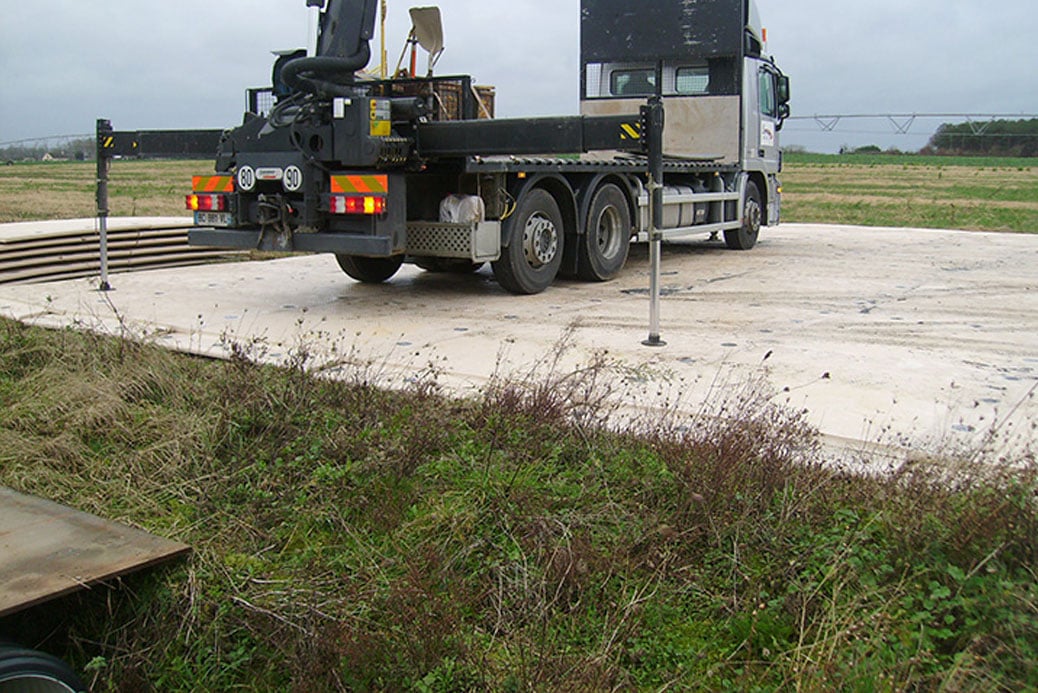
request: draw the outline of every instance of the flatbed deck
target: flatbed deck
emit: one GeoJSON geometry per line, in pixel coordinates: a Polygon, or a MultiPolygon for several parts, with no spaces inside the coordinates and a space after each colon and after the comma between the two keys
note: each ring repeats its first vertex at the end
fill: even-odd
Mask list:
{"type": "MultiPolygon", "coordinates": [[[[647,170],[648,164],[645,157],[631,154],[609,158],[593,158],[589,157],[571,158],[552,156],[475,156],[466,158],[464,170],[468,173],[558,172],[589,173],[609,172],[644,174],[647,170]]],[[[665,158],[664,163],[664,171],[671,173],[699,173],[710,172],[733,173],[740,169],[736,164],[726,164],[718,162],[716,157],[705,157],[701,159],[685,159],[665,158]]]]}
{"type": "Polygon", "coordinates": [[[190,549],[187,545],[160,537],[43,499],[19,493],[0,485],[0,618],[61,596],[186,554],[190,549]]]}

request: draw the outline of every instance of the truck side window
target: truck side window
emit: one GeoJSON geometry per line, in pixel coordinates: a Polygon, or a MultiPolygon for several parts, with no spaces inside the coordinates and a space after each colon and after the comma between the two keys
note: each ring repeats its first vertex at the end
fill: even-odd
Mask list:
{"type": "Polygon", "coordinates": [[[710,77],[709,72],[709,68],[705,66],[699,67],[681,67],[676,70],[675,88],[676,94],[687,95],[701,95],[709,93],[710,77]]]}
{"type": "Polygon", "coordinates": [[[762,115],[769,116],[773,118],[778,118],[778,113],[775,84],[775,79],[771,72],[762,69],[759,73],[760,95],[760,110],[762,115]]]}
{"type": "Polygon", "coordinates": [[[615,70],[610,77],[610,93],[615,96],[651,95],[656,93],[655,82],[655,69],[633,69],[631,70],[615,70]]]}

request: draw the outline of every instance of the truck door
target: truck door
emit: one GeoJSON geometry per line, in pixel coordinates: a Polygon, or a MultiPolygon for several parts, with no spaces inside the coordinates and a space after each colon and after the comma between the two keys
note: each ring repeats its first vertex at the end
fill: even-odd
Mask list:
{"type": "Polygon", "coordinates": [[[758,72],[760,119],[760,150],[766,166],[772,162],[777,166],[779,156],[778,135],[779,116],[778,111],[776,76],[767,66],[762,65],[758,72]]]}

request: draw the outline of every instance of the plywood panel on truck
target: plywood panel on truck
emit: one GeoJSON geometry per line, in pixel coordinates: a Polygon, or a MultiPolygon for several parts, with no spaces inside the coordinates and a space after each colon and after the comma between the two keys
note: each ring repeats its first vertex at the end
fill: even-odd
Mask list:
{"type": "MultiPolygon", "coordinates": [[[[670,157],[713,160],[723,163],[738,163],[740,144],[740,100],[738,96],[665,97],[664,154],[670,157]]],[[[587,116],[616,115],[638,113],[640,107],[646,103],[644,99],[599,99],[583,101],[580,113],[587,116]]]]}

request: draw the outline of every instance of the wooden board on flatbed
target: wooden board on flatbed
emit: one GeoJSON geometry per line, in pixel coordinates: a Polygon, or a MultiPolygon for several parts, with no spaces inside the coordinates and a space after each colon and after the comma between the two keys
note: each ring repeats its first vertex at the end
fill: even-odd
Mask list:
{"type": "Polygon", "coordinates": [[[6,487],[0,487],[0,618],[67,593],[183,555],[190,550],[188,546],[42,499],[18,493],[6,487]]]}

